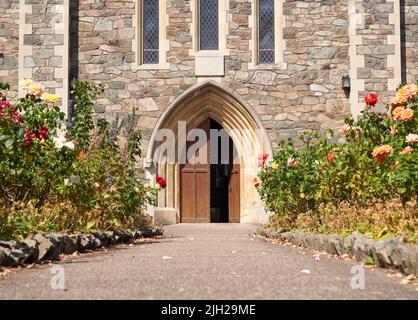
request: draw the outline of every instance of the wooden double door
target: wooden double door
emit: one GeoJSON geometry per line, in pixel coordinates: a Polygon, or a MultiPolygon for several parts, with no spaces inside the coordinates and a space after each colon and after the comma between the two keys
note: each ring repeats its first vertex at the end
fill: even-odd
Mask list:
{"type": "Polygon", "coordinates": [[[222,127],[211,119],[206,119],[198,128],[205,131],[207,137],[206,146],[199,149],[202,152],[207,152],[206,157],[200,157],[197,151],[194,157],[208,160],[201,163],[194,161],[190,161],[180,166],[181,206],[180,210],[182,223],[202,223],[221,222],[240,223],[240,166],[237,160],[235,148],[231,139],[229,137],[229,154],[227,162],[221,161],[222,153],[220,149],[221,143],[219,140],[218,157],[213,157],[214,148],[210,140],[210,129],[221,129],[222,127]]]}

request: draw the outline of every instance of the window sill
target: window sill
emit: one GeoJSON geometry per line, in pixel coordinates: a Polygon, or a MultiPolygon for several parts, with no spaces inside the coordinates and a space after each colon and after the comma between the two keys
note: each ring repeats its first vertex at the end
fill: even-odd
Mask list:
{"type": "Polygon", "coordinates": [[[230,54],[229,51],[229,49],[209,50],[200,50],[196,51],[192,49],[189,50],[189,54],[190,56],[201,57],[199,56],[208,57],[213,57],[226,56],[230,54]]]}
{"type": "Polygon", "coordinates": [[[254,64],[250,63],[248,67],[249,70],[272,70],[285,69],[287,68],[287,64],[286,63],[268,64],[254,64]]]}
{"type": "Polygon", "coordinates": [[[132,69],[135,70],[170,70],[170,65],[169,63],[157,64],[145,64],[139,65],[135,63],[132,64],[132,69]]]}

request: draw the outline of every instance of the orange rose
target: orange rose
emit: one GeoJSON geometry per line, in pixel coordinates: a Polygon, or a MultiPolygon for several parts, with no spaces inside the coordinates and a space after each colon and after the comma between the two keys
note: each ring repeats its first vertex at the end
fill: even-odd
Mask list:
{"type": "Polygon", "coordinates": [[[404,104],[409,101],[412,97],[418,94],[418,86],[417,86],[413,84],[409,84],[411,85],[406,85],[399,89],[397,93],[396,97],[393,101],[392,99],[392,104],[395,106],[399,106],[404,104]]]}
{"type": "Polygon", "coordinates": [[[387,145],[383,145],[375,148],[372,153],[372,156],[381,164],[385,162],[389,156],[393,153],[393,149],[391,146],[387,145]]]}
{"type": "Polygon", "coordinates": [[[408,108],[407,108],[403,110],[400,116],[401,120],[406,121],[410,121],[414,118],[414,114],[412,109],[408,108]]]}
{"type": "Polygon", "coordinates": [[[78,157],[81,161],[82,160],[86,159],[87,155],[85,151],[80,151],[78,157]]]}
{"type": "Polygon", "coordinates": [[[402,107],[398,107],[394,109],[392,113],[392,117],[396,120],[402,119],[401,118],[401,116],[403,112],[405,109],[402,107]]]}
{"type": "Polygon", "coordinates": [[[412,147],[408,146],[404,148],[400,153],[402,155],[408,154],[412,153],[414,149],[412,147]]]}

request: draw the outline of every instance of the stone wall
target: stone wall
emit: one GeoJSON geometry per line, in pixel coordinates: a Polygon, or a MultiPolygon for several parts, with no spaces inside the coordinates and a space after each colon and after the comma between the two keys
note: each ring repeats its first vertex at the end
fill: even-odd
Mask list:
{"type": "Polygon", "coordinates": [[[64,111],[67,108],[68,82],[68,24],[69,19],[68,0],[46,0],[44,1],[34,0],[21,1],[23,6],[20,9],[20,19],[19,24],[21,29],[19,79],[29,78],[44,85],[48,91],[60,95],[63,99],[64,111]]]}
{"type": "Polygon", "coordinates": [[[363,100],[365,95],[371,92],[375,92],[379,94],[379,100],[378,107],[383,110],[387,103],[394,95],[394,91],[401,81],[401,43],[400,14],[400,5],[399,1],[389,0],[367,0],[363,1],[353,0],[349,0],[350,24],[349,28],[351,51],[350,49],[351,75],[355,87],[352,92],[351,103],[352,111],[355,115],[359,115],[364,106],[363,100]]]}
{"type": "Polygon", "coordinates": [[[17,94],[18,73],[18,62],[19,40],[19,0],[2,0],[0,3],[0,82],[6,82],[12,85],[12,89],[11,97],[17,94]]]}
{"type": "MultiPolygon", "coordinates": [[[[373,90],[381,95],[381,107],[393,94],[393,89],[400,81],[397,63],[400,57],[398,43],[400,28],[396,26],[399,2],[391,0],[316,0],[306,1],[284,0],[283,10],[285,25],[282,35],[285,43],[284,58],[287,67],[269,70],[251,69],[251,0],[228,0],[226,49],[230,52],[225,58],[225,77],[218,79],[225,86],[235,91],[255,109],[275,144],[281,138],[296,137],[301,130],[337,128],[350,110],[357,114],[361,109],[364,95],[373,90]],[[341,77],[350,73],[352,77],[351,101],[341,87],[341,77]]],[[[117,113],[123,117],[134,107],[139,109],[141,116],[139,124],[148,136],[163,111],[180,94],[203,79],[195,76],[195,57],[189,54],[192,48],[192,13],[190,0],[167,0],[168,26],[166,30],[170,46],[167,56],[170,70],[140,70],[135,67],[135,49],[132,44],[136,31],[134,23],[135,0],[73,0],[71,4],[72,75],[107,84],[106,94],[98,101],[97,112],[112,119],[117,113]]],[[[43,83],[51,90],[65,97],[67,85],[66,54],[65,6],[68,0],[3,0],[0,5],[0,81],[11,82],[15,91],[19,78],[30,78],[43,83]],[[21,55],[19,58],[19,25],[21,30],[21,55]],[[22,63],[18,72],[18,60],[22,63]]],[[[418,76],[417,0],[405,0],[402,9],[405,13],[404,71],[407,82],[415,82],[418,76]]]]}
{"type": "MultiPolygon", "coordinates": [[[[284,8],[286,23],[283,35],[286,41],[285,58],[287,69],[261,70],[249,70],[251,31],[249,27],[249,17],[251,13],[251,0],[229,0],[227,46],[231,55],[225,57],[225,77],[220,79],[223,85],[235,91],[255,109],[275,144],[279,137],[286,139],[290,136],[296,138],[300,131],[309,129],[337,128],[349,111],[348,99],[341,87],[341,77],[349,73],[347,28],[348,20],[346,1],[286,1],[284,8]]],[[[72,34],[77,33],[77,37],[73,39],[73,48],[80,51],[72,56],[76,59],[73,70],[79,77],[106,83],[107,89],[96,110],[106,117],[114,117],[116,113],[123,116],[134,107],[139,108],[140,114],[139,125],[149,135],[160,115],[177,96],[200,81],[195,75],[195,57],[188,54],[193,45],[190,30],[192,15],[189,0],[167,0],[169,23],[166,31],[170,41],[170,50],[167,54],[167,61],[170,65],[170,70],[139,70],[134,67],[134,49],[132,45],[135,29],[133,23],[135,0],[116,0],[107,2],[80,0],[78,4],[74,4],[72,12],[73,19],[72,34]]]]}
{"type": "Polygon", "coordinates": [[[404,48],[405,52],[404,59],[404,69],[405,75],[404,77],[407,83],[415,83],[418,79],[418,0],[405,0],[404,14],[405,16],[405,25],[404,29],[405,35],[405,41],[404,48]]]}

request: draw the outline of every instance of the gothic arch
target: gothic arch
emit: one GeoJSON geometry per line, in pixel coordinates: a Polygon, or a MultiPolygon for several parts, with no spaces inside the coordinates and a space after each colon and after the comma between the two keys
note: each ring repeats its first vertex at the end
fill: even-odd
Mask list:
{"type": "Polygon", "coordinates": [[[154,159],[162,160],[164,155],[156,154],[160,142],[156,141],[157,132],[161,129],[170,129],[178,136],[178,121],[186,121],[188,130],[194,128],[207,118],[215,120],[228,132],[236,147],[242,172],[240,179],[240,188],[243,199],[241,203],[241,221],[245,223],[261,223],[266,221],[266,215],[258,195],[251,182],[257,173],[257,156],[263,152],[272,153],[272,149],[268,134],[253,108],[243,99],[239,95],[215,82],[207,81],[191,88],[174,100],[161,116],[154,129],[149,142],[146,157],[146,168],[149,179],[153,179],[157,174],[165,177],[167,181],[167,188],[159,193],[158,208],[153,208],[151,213],[159,223],[178,223],[181,214],[179,205],[180,201],[180,194],[179,167],[178,163],[170,164],[162,164],[154,159]]]}

